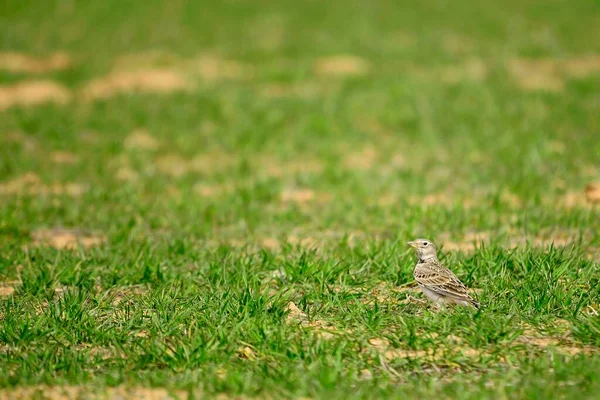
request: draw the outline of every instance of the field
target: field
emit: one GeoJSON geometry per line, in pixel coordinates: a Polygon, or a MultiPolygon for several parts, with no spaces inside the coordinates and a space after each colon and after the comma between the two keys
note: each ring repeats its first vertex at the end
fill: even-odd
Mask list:
{"type": "Polygon", "coordinates": [[[591,0],[555,1],[311,1],[27,1],[7,0],[0,3],[0,398],[224,399],[337,398],[600,398],[600,205],[600,130],[600,39],[600,2],[591,0]],[[460,308],[436,311],[413,284],[412,271],[417,258],[405,242],[420,237],[431,238],[441,249],[441,258],[485,305],[478,311],[460,308]]]}

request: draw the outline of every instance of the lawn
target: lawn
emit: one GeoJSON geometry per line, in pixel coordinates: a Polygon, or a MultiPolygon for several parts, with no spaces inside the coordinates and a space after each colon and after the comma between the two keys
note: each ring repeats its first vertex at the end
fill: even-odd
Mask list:
{"type": "Polygon", "coordinates": [[[557,1],[314,1],[9,1],[0,3],[0,399],[139,398],[316,398],[600,398],[600,204],[600,140],[600,39],[600,3],[592,0],[557,1]],[[405,242],[420,237],[430,238],[440,249],[442,262],[452,269],[484,306],[479,311],[455,307],[438,312],[415,287],[412,272],[417,258],[405,242]]]}

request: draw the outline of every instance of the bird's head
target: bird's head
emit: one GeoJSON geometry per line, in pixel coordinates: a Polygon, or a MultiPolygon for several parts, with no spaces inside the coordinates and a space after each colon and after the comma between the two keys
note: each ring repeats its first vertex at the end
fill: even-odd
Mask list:
{"type": "Polygon", "coordinates": [[[425,261],[433,259],[437,259],[437,250],[434,244],[430,240],[424,239],[417,239],[406,243],[415,249],[417,253],[418,257],[420,261],[425,261]]]}

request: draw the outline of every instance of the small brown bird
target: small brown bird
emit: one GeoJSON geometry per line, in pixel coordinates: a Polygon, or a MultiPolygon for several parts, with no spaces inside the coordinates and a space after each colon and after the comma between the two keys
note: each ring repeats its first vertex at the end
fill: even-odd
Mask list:
{"type": "Polygon", "coordinates": [[[464,306],[472,306],[479,309],[479,303],[472,298],[467,292],[465,285],[458,279],[454,273],[440,263],[437,257],[437,250],[434,244],[430,240],[424,239],[417,239],[407,244],[415,249],[418,256],[418,262],[415,267],[414,272],[414,277],[423,293],[435,303],[438,307],[442,307],[446,304],[458,304],[464,306]]]}

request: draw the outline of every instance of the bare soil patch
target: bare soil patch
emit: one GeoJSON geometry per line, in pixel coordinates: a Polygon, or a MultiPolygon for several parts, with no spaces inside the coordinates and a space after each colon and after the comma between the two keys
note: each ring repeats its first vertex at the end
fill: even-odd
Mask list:
{"type": "Polygon", "coordinates": [[[291,98],[310,99],[315,98],[327,92],[323,85],[316,82],[304,81],[300,82],[286,83],[269,83],[262,85],[258,88],[258,93],[265,98],[277,99],[286,98],[291,98]]]}
{"type": "Polygon", "coordinates": [[[281,201],[285,203],[295,203],[302,204],[314,201],[316,198],[316,194],[314,190],[306,188],[289,188],[284,190],[281,194],[281,201]]]}
{"type": "Polygon", "coordinates": [[[14,73],[22,73],[37,74],[67,69],[73,64],[71,58],[66,52],[58,52],[51,54],[46,57],[38,57],[16,52],[2,52],[0,55],[0,70],[3,70],[14,73]]]}
{"type": "Polygon", "coordinates": [[[347,245],[351,247],[358,245],[368,239],[380,240],[380,235],[375,233],[369,234],[359,231],[340,231],[332,230],[305,232],[298,230],[291,232],[281,239],[273,237],[262,237],[257,240],[262,247],[274,250],[280,249],[286,243],[312,249],[322,249],[328,243],[338,243],[344,240],[347,245]]]}
{"type": "Polygon", "coordinates": [[[203,197],[212,198],[221,196],[233,192],[234,188],[233,185],[225,184],[210,184],[202,182],[196,182],[192,188],[193,192],[203,197]]]}
{"type": "Polygon", "coordinates": [[[586,208],[590,208],[592,205],[597,203],[596,198],[597,194],[595,184],[588,184],[582,191],[568,190],[561,196],[557,199],[547,199],[547,205],[565,209],[586,208]]]}
{"type": "Polygon", "coordinates": [[[298,157],[294,159],[286,160],[270,157],[262,157],[258,159],[257,168],[260,172],[268,176],[275,177],[285,177],[294,176],[300,174],[313,174],[320,173],[324,168],[324,163],[319,159],[312,157],[298,157]]]}
{"type": "Polygon", "coordinates": [[[50,156],[53,162],[57,164],[70,165],[76,164],[79,160],[79,157],[75,154],[70,152],[64,151],[55,151],[50,154],[50,156]]]}
{"type": "Polygon", "coordinates": [[[119,400],[123,399],[134,400],[157,400],[186,399],[188,394],[184,391],[170,391],[164,388],[121,387],[103,388],[101,389],[82,386],[58,386],[39,385],[35,386],[21,387],[0,390],[0,400],[28,400],[34,398],[42,398],[48,400],[68,400],[84,398],[87,399],[110,400],[119,400]]]}
{"type": "Polygon", "coordinates": [[[543,350],[552,349],[562,354],[573,356],[579,354],[590,354],[599,353],[600,349],[585,345],[576,344],[569,340],[569,332],[567,331],[563,336],[559,338],[551,336],[545,336],[540,334],[535,328],[528,324],[524,324],[524,330],[522,335],[517,340],[515,344],[520,344],[531,347],[536,347],[543,350]]]}
{"type": "Polygon", "coordinates": [[[331,194],[323,192],[319,192],[309,188],[296,187],[292,186],[283,189],[280,195],[280,204],[275,204],[274,207],[278,207],[283,206],[284,208],[290,205],[294,205],[308,209],[329,203],[333,197],[331,194]]]}
{"type": "Polygon", "coordinates": [[[567,76],[575,78],[583,78],[593,74],[600,72],[600,54],[588,54],[565,59],[567,60],[562,61],[561,66],[567,76]]]}
{"type": "Polygon", "coordinates": [[[187,159],[176,153],[170,153],[162,155],[155,160],[155,165],[160,173],[177,178],[189,173],[201,173],[210,174],[218,171],[222,171],[234,165],[238,161],[235,157],[227,153],[219,151],[214,151],[200,154],[191,159],[187,159]]]}
{"type": "Polygon", "coordinates": [[[248,346],[242,346],[237,350],[238,356],[239,358],[248,360],[252,360],[256,359],[257,356],[255,351],[252,347],[248,346]]]}
{"type": "Polygon", "coordinates": [[[447,359],[452,355],[461,355],[468,358],[479,358],[483,353],[478,350],[456,342],[451,348],[445,345],[440,345],[435,348],[421,349],[391,348],[389,340],[382,338],[372,338],[368,340],[370,346],[378,352],[383,355],[386,360],[389,361],[400,358],[411,359],[417,359],[431,361],[437,361],[447,359]]]}
{"type": "Polygon", "coordinates": [[[458,56],[462,56],[470,54],[474,51],[475,45],[472,39],[464,35],[453,32],[447,32],[443,37],[443,46],[448,53],[458,56]]]}
{"type": "Polygon", "coordinates": [[[522,89],[532,91],[541,90],[553,92],[559,92],[563,90],[565,85],[565,81],[569,79],[581,79],[600,72],[600,55],[596,54],[587,54],[568,58],[556,59],[533,59],[517,58],[508,61],[506,67],[516,82],[522,89]]]}
{"type": "Polygon", "coordinates": [[[106,241],[106,238],[102,236],[89,234],[85,234],[77,230],[72,229],[52,228],[50,229],[43,228],[35,230],[31,234],[33,246],[48,246],[60,249],[75,249],[79,246],[86,248],[88,248],[100,245],[106,241]]]}
{"type": "Polygon", "coordinates": [[[588,202],[592,204],[596,204],[600,203],[600,182],[592,182],[594,183],[589,183],[585,188],[585,195],[588,202]]]}
{"type": "Polygon", "coordinates": [[[127,137],[124,142],[124,147],[127,149],[154,150],[158,148],[159,144],[157,139],[151,135],[149,131],[143,128],[139,128],[132,131],[127,137]]]}
{"type": "Polygon", "coordinates": [[[7,86],[0,86],[0,110],[4,110],[12,107],[19,106],[27,107],[47,103],[66,104],[71,98],[71,94],[68,88],[56,82],[47,80],[36,80],[32,81],[25,81],[7,86]]]}
{"type": "Polygon", "coordinates": [[[407,199],[410,204],[428,207],[431,206],[436,206],[455,207],[459,206],[465,208],[470,208],[479,203],[477,197],[460,197],[451,192],[439,192],[437,193],[431,193],[420,196],[411,196],[407,199]]]}
{"type": "Polygon", "coordinates": [[[323,241],[317,238],[310,236],[300,236],[292,234],[286,237],[284,241],[273,237],[267,237],[259,239],[258,244],[262,247],[274,251],[280,250],[286,243],[293,245],[298,245],[305,248],[316,249],[320,248],[324,243],[323,241]]]}
{"type": "Polygon", "coordinates": [[[374,147],[367,146],[360,151],[350,152],[345,155],[343,161],[346,168],[354,170],[367,170],[373,168],[378,158],[378,154],[374,147]]]}
{"type": "Polygon", "coordinates": [[[585,236],[589,232],[582,232],[576,229],[566,229],[560,230],[547,230],[538,232],[536,236],[521,234],[515,230],[510,230],[509,232],[499,233],[488,231],[477,231],[464,233],[459,240],[452,239],[453,235],[446,233],[439,235],[436,239],[437,244],[446,251],[456,251],[471,252],[479,248],[483,245],[489,245],[492,241],[497,240],[499,244],[508,248],[513,248],[522,247],[528,245],[535,247],[542,248],[552,245],[556,247],[564,247],[576,243],[582,235],[585,236]]]}
{"type": "Polygon", "coordinates": [[[366,75],[369,71],[371,67],[368,61],[358,56],[352,55],[335,55],[317,59],[314,63],[314,71],[317,75],[326,76],[357,76],[366,75]]]}
{"type": "Polygon", "coordinates": [[[119,73],[159,69],[172,71],[173,73],[180,74],[190,77],[197,77],[204,81],[211,82],[226,80],[231,80],[244,78],[252,75],[252,67],[233,60],[223,58],[216,54],[211,53],[201,54],[194,58],[184,58],[172,53],[153,51],[148,52],[125,54],[117,59],[114,66],[113,71],[119,73]]]}
{"type": "Polygon", "coordinates": [[[333,337],[336,332],[335,328],[327,324],[323,321],[318,319],[314,319],[309,322],[308,316],[293,303],[293,302],[289,302],[286,308],[288,312],[286,319],[286,324],[298,324],[304,328],[313,329],[316,334],[321,337],[325,339],[329,339],[333,337]]]}
{"type": "Polygon", "coordinates": [[[199,74],[203,80],[211,82],[223,80],[232,80],[245,78],[252,75],[252,69],[248,66],[233,60],[224,59],[215,55],[203,55],[191,61],[189,65],[190,70],[199,74]]]}
{"type": "Polygon", "coordinates": [[[105,99],[123,93],[133,93],[140,92],[166,94],[178,91],[186,90],[189,86],[187,79],[183,74],[177,71],[169,69],[148,69],[131,72],[114,72],[102,78],[95,79],[87,83],[81,90],[81,95],[86,99],[105,99]]]}
{"type": "Polygon", "coordinates": [[[36,174],[29,172],[19,177],[0,183],[0,194],[9,195],[67,195],[76,197],[81,195],[87,189],[84,185],[77,183],[60,183],[44,184],[36,174]]]}
{"type": "MultiPolygon", "coordinates": [[[[127,302],[132,303],[133,299],[144,294],[148,292],[147,286],[139,285],[132,285],[134,286],[114,287],[109,289],[108,294],[112,299],[113,306],[117,306],[123,302],[127,302]]],[[[139,335],[140,331],[136,336],[141,337],[139,335]]]]}
{"type": "Polygon", "coordinates": [[[507,61],[507,69],[520,88],[529,91],[534,91],[541,90],[553,92],[561,92],[564,88],[564,81],[559,71],[557,63],[553,60],[540,60],[515,59],[507,61]]]}
{"type": "Polygon", "coordinates": [[[139,178],[139,173],[135,170],[128,166],[122,166],[117,169],[115,176],[117,180],[125,182],[134,182],[138,180],[139,178]]]}
{"type": "Polygon", "coordinates": [[[14,294],[15,290],[16,289],[12,286],[0,286],[0,298],[8,297],[14,294]]]}

